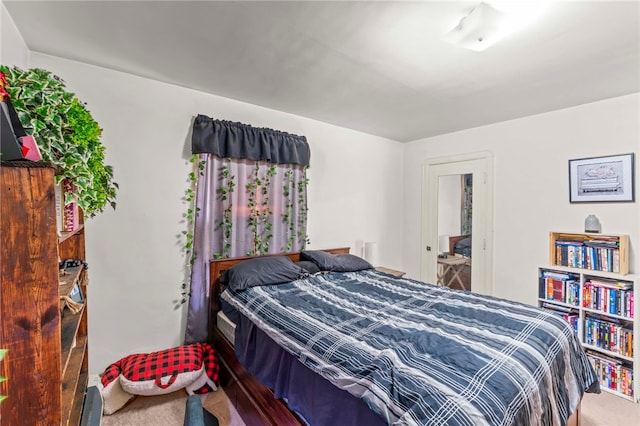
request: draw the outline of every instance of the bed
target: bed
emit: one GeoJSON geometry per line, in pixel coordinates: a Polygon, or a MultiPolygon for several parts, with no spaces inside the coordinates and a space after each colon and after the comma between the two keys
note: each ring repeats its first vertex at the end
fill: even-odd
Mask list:
{"type": "MultiPolygon", "coordinates": [[[[534,307],[395,277],[370,269],[314,275],[277,285],[258,286],[240,290],[224,289],[219,281],[222,272],[250,258],[211,261],[211,280],[210,339],[218,351],[221,364],[221,384],[247,423],[280,425],[309,423],[314,425],[387,424],[576,424],[580,398],[584,391],[598,391],[598,382],[571,328],[556,317],[534,307]]],[[[300,260],[299,252],[285,255],[295,263],[300,260]]],[[[347,248],[327,251],[333,254],[347,254],[347,248]]]]}

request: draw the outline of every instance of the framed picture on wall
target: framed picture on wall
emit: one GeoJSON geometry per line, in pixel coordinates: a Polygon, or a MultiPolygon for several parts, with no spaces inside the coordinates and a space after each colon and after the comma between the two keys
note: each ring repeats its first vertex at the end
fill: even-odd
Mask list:
{"type": "Polygon", "coordinates": [[[634,153],[618,155],[586,158],[569,160],[569,177],[570,203],[601,202],[635,202],[634,179],[634,153]]]}

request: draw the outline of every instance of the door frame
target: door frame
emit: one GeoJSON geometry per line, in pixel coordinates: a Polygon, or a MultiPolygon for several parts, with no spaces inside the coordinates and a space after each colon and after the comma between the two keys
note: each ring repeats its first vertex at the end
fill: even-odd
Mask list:
{"type": "MultiPolygon", "coordinates": [[[[477,288],[473,291],[489,295],[494,295],[493,272],[493,207],[494,203],[493,188],[494,184],[493,177],[493,154],[487,151],[430,158],[423,161],[422,172],[421,239],[421,281],[436,283],[437,259],[438,250],[433,249],[438,246],[438,226],[437,207],[438,193],[432,194],[429,188],[437,188],[437,182],[429,182],[431,167],[455,163],[462,163],[475,160],[485,160],[484,180],[485,184],[485,209],[481,222],[477,224],[483,227],[484,231],[483,241],[476,241],[472,246],[472,259],[476,250],[484,250],[484,266],[482,276],[475,276],[481,279],[482,288],[477,288]],[[433,248],[428,252],[427,247],[433,248]],[[435,214],[428,214],[435,211],[435,214]]],[[[473,282],[474,269],[472,265],[472,288],[473,282]]]]}

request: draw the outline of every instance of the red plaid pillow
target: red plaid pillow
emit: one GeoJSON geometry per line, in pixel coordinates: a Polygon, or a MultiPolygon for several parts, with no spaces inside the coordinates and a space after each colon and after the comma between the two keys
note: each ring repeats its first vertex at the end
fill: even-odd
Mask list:
{"type": "Polygon", "coordinates": [[[123,406],[130,398],[123,397],[122,390],[125,394],[142,395],[155,395],[169,393],[185,387],[188,393],[204,393],[215,390],[219,377],[219,365],[215,357],[214,349],[208,343],[196,343],[147,354],[134,354],[121,359],[107,368],[102,376],[101,381],[104,387],[103,396],[105,400],[105,414],[111,414],[123,406]],[[112,394],[114,403],[110,407],[107,400],[112,394]],[[122,388],[112,392],[114,386],[122,388]]]}

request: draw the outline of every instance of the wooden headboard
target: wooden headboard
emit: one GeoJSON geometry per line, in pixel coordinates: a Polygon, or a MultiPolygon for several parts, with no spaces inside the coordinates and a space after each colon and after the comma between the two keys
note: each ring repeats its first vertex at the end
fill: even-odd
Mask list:
{"type": "MultiPolygon", "coordinates": [[[[260,256],[252,256],[223,259],[210,260],[210,281],[209,285],[210,289],[209,317],[209,333],[210,339],[215,328],[217,314],[220,309],[220,302],[219,298],[220,294],[224,289],[219,281],[222,273],[234,265],[241,262],[258,257],[279,256],[287,256],[294,262],[300,261],[300,252],[293,252],[291,253],[285,253],[260,256]]],[[[350,247],[327,249],[321,250],[333,254],[342,254],[349,253],[350,247]]]]}
{"type": "Polygon", "coordinates": [[[470,236],[470,234],[465,234],[467,235],[454,236],[450,236],[449,239],[449,253],[450,255],[454,255],[454,250],[456,243],[470,236]]]}

